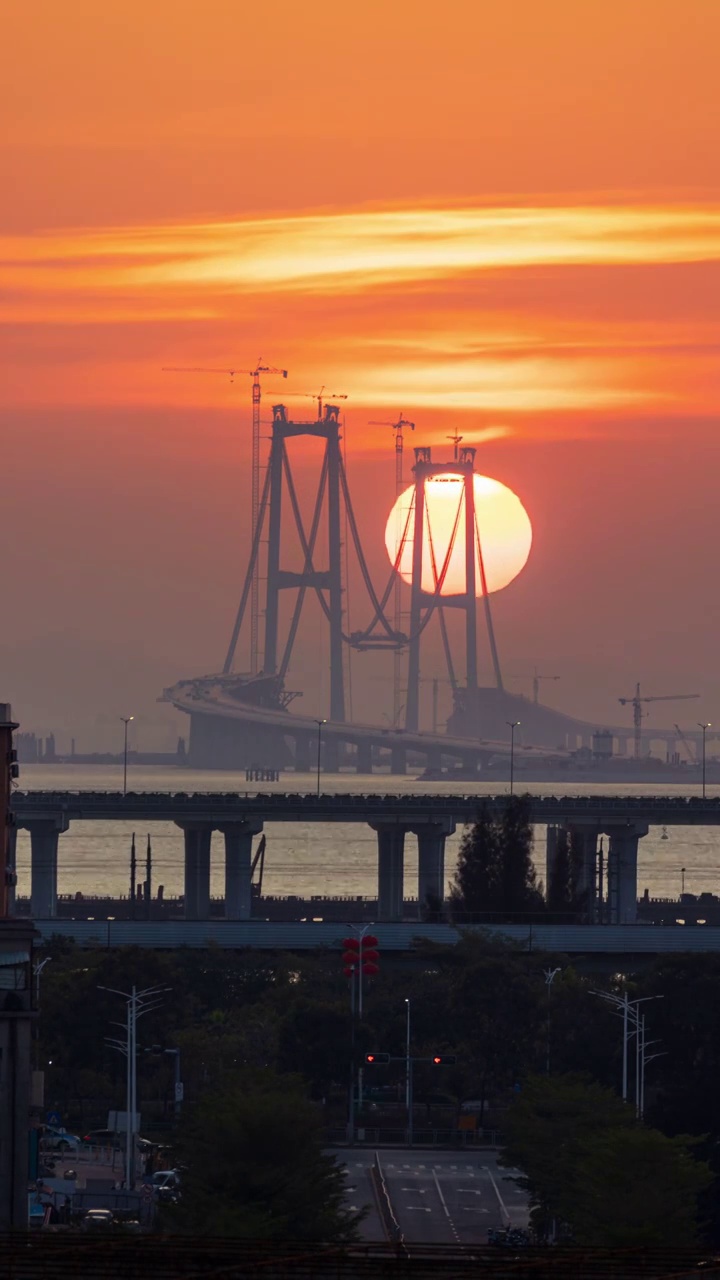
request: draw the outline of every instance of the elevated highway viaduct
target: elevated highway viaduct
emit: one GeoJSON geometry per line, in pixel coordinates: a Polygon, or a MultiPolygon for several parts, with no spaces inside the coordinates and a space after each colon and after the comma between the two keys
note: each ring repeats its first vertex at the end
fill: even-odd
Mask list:
{"type": "MultiPolygon", "coordinates": [[[[418,900],[443,900],[445,888],[445,842],[458,826],[476,821],[481,806],[491,815],[502,815],[508,804],[508,796],[446,795],[406,795],[210,793],[138,793],[39,791],[15,793],[11,802],[16,827],[30,832],[32,915],[44,920],[56,916],[58,855],[61,835],[73,821],[173,822],[184,833],[184,895],[186,920],[205,920],[209,917],[211,835],[217,829],[225,840],[225,909],[228,920],[251,919],[252,842],[267,823],[367,823],[376,832],[378,856],[378,921],[387,922],[402,920],[404,895],[404,851],[407,836],[416,836],[418,847],[418,900]]],[[[720,825],[720,798],[564,796],[530,796],[530,822],[548,827],[548,870],[551,876],[558,831],[571,831],[582,866],[582,881],[591,901],[597,886],[596,847],[599,834],[608,836],[607,868],[609,889],[605,922],[622,924],[635,922],[637,907],[637,844],[651,826],[720,825]]]]}

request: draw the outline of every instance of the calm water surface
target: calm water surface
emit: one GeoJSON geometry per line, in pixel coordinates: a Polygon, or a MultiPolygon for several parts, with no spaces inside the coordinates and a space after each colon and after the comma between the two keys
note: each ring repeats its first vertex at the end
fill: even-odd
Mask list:
{"type": "MultiPolygon", "coordinates": [[[[373,831],[361,824],[267,824],[264,892],[271,894],[373,895],[376,889],[376,840],[373,831]]],[[[652,896],[678,897],[681,886],[681,868],[685,868],[685,890],[720,892],[720,827],[670,827],[664,841],[661,828],[654,827],[639,843],[639,893],[647,886],[652,896]]],[[[59,893],[127,894],[129,884],[129,855],[133,824],[121,822],[75,822],[59,841],[59,893]]],[[[371,776],[348,774],[321,780],[322,790],[353,793],[493,794],[500,783],[428,782],[376,773],[371,776]]],[[[127,789],[137,791],[248,791],[248,786],[237,773],[141,766],[130,769],[127,789]]],[[[22,789],[121,790],[123,772],[116,766],[21,766],[22,789]]],[[[182,893],[183,843],[181,831],[171,823],[154,823],[148,828],[152,842],[154,887],[163,883],[167,896],[182,893]]],[[[572,785],[572,794],[694,794],[700,790],[681,785],[572,785]]],[[[250,787],[251,792],[315,792],[316,775],[286,773],[279,783],[250,787]]],[[[29,892],[30,847],[28,833],[18,832],[18,890],[22,894],[29,892]]],[[[220,833],[213,833],[211,891],[220,896],[223,891],[223,841],[220,833]]],[[[417,857],[414,837],[406,839],[406,897],[416,893],[417,857]]],[[[536,828],[535,855],[539,875],[544,878],[545,829],[536,828]]],[[[446,873],[452,877],[461,831],[447,841],[446,873]]],[[[518,787],[536,794],[558,794],[562,784],[529,784],[519,781],[518,787]]],[[[140,878],[148,831],[135,828],[140,878]]],[[[720,786],[714,786],[707,793],[720,795],[720,786]]]]}

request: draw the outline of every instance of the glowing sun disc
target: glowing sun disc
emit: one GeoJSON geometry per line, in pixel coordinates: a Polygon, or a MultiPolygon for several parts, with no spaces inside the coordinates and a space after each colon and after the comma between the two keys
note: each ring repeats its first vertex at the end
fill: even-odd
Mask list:
{"type": "MultiPolygon", "coordinates": [[[[518,496],[503,483],[477,473],[473,480],[477,529],[483,558],[488,594],[502,589],[515,579],[527,563],[532,543],[532,528],[528,514],[518,496]]],[[[425,482],[425,512],[422,566],[422,589],[432,594],[442,573],[456,526],[456,532],[440,594],[448,596],[465,593],[465,510],[462,475],[442,474],[425,482]]],[[[414,533],[414,486],[409,486],[396,500],[386,524],[385,543],[391,564],[395,564],[402,544],[398,570],[404,582],[411,583],[414,533]]],[[[483,594],[478,549],[476,538],[475,559],[476,597],[483,594]]]]}

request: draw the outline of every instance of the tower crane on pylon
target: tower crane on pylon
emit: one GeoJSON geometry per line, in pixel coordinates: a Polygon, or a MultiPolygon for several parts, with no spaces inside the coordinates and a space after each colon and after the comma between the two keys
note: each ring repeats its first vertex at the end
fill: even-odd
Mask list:
{"type": "Polygon", "coordinates": [[[405,419],[401,414],[397,421],[393,422],[371,420],[367,425],[378,425],[392,428],[395,433],[396,472],[395,476],[396,486],[396,498],[401,494],[403,481],[403,459],[404,441],[403,430],[407,427],[414,431],[415,423],[405,419]]]}
{"type": "Polygon", "coordinates": [[[621,697],[617,700],[624,706],[630,704],[633,708],[634,738],[634,750],[635,758],[639,760],[641,753],[641,743],[642,721],[646,714],[642,708],[642,704],[659,701],[672,700],[690,700],[699,698],[699,694],[640,696],[640,683],[637,683],[634,696],[630,698],[621,697]]]}
{"type": "Polygon", "coordinates": [[[539,674],[537,667],[534,668],[533,685],[533,700],[536,705],[539,700],[539,687],[540,681],[547,680],[556,681],[560,679],[560,677],[556,675],[551,675],[539,674]]]}
{"type": "MultiPolygon", "coordinates": [[[[163,371],[170,372],[224,374],[229,376],[232,384],[237,373],[246,374],[252,378],[252,444],[251,467],[251,545],[255,538],[259,515],[260,485],[260,440],[261,374],[278,375],[286,379],[288,375],[288,370],[264,365],[260,358],[252,371],[209,367],[163,367],[163,371]]],[[[250,670],[253,675],[259,672],[259,616],[260,610],[259,587],[259,563],[256,559],[251,585],[250,600],[250,670]]],[[[226,674],[229,669],[226,661],[224,669],[226,674]]]]}
{"type": "MultiPolygon", "coordinates": [[[[371,420],[367,425],[377,425],[392,428],[394,432],[395,450],[395,494],[397,502],[403,490],[403,472],[404,428],[408,427],[414,432],[415,423],[405,419],[402,412],[396,422],[371,420]]],[[[403,653],[398,647],[393,654],[393,724],[398,725],[402,706],[401,702],[403,679],[403,653]]],[[[398,572],[394,585],[394,627],[396,634],[401,631],[402,618],[401,601],[401,578],[398,572]]],[[[397,515],[398,526],[396,530],[396,555],[400,550],[398,544],[400,540],[400,514],[398,510],[397,515]]]]}
{"type": "Polygon", "coordinates": [[[349,395],[341,393],[329,393],[325,396],[325,386],[322,386],[318,394],[310,394],[304,393],[302,398],[310,398],[316,401],[318,406],[318,421],[322,421],[323,411],[323,401],[333,400],[347,400],[349,395]]]}
{"type": "Polygon", "coordinates": [[[464,437],[458,434],[449,435],[445,438],[453,442],[454,448],[453,460],[458,462],[458,447],[464,437]]]}

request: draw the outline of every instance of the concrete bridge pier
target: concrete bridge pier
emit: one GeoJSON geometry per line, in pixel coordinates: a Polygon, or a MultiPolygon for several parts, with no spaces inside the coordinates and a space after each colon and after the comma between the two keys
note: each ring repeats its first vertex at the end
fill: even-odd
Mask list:
{"type": "Polygon", "coordinates": [[[426,758],[426,768],[436,772],[440,772],[442,768],[442,754],[440,750],[434,748],[427,751],[426,758]]]}
{"type": "Polygon", "coordinates": [[[377,834],[378,842],[378,922],[401,921],[403,916],[404,888],[404,846],[406,827],[397,824],[370,824],[377,834]]]}
{"type": "Polygon", "coordinates": [[[427,905],[429,899],[442,904],[444,900],[445,888],[445,846],[447,837],[455,832],[455,824],[451,819],[438,823],[429,823],[415,828],[418,844],[418,899],[420,911],[427,905]]]}
{"type": "Polygon", "coordinates": [[[31,917],[42,919],[54,918],[57,913],[57,872],[59,835],[68,829],[69,823],[63,816],[49,819],[33,819],[24,824],[30,832],[31,850],[31,917]]]}
{"type": "Polygon", "coordinates": [[[391,775],[398,776],[396,775],[405,776],[407,769],[407,753],[405,748],[400,746],[393,746],[391,749],[391,775]]]}
{"type": "Polygon", "coordinates": [[[210,863],[212,828],[211,823],[197,823],[189,824],[179,823],[184,833],[185,856],[184,879],[185,920],[208,920],[210,913],[210,863]]]}
{"type": "MultiPolygon", "coordinates": [[[[340,772],[340,742],[338,738],[333,736],[322,740],[321,757],[322,767],[325,773],[336,774],[340,772]]],[[[315,769],[317,766],[317,758],[315,758],[315,769]]]]}
{"type": "Polygon", "coordinates": [[[225,918],[231,920],[249,920],[251,915],[252,845],[253,837],[263,831],[263,822],[258,820],[253,822],[231,823],[220,828],[224,836],[225,846],[225,918]]]}
{"type": "Polygon", "coordinates": [[[373,770],[372,749],[371,741],[362,739],[358,742],[356,748],[356,772],[359,774],[371,774],[373,770]]]}
{"type": "Polygon", "coordinates": [[[640,823],[630,823],[621,827],[610,826],[605,828],[609,838],[608,861],[608,924],[631,924],[636,922],[637,908],[637,856],[639,839],[648,834],[648,825],[640,823]]]}
{"type": "MultiPolygon", "coordinates": [[[[306,773],[310,772],[313,766],[312,759],[312,744],[310,739],[305,734],[295,736],[295,743],[294,762],[295,772],[302,773],[306,773]]],[[[315,768],[317,763],[315,759],[315,768]]]]}
{"type": "Polygon", "coordinates": [[[17,827],[13,825],[8,830],[7,855],[7,892],[8,914],[11,916],[15,914],[16,904],[17,864],[17,827]]]}

